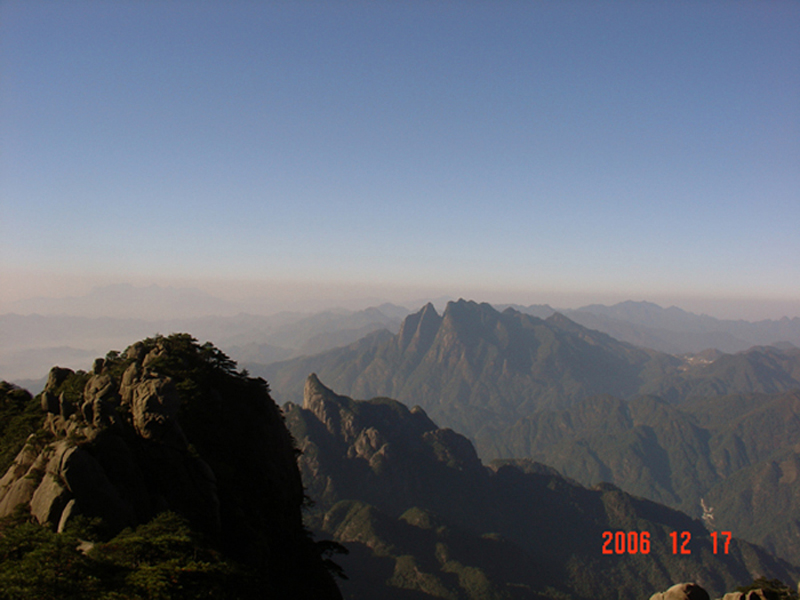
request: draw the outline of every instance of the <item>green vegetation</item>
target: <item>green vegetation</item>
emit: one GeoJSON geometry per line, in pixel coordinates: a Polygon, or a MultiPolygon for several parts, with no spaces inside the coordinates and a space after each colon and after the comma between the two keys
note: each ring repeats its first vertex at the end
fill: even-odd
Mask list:
{"type": "Polygon", "coordinates": [[[608,480],[626,491],[671,506],[698,518],[702,515],[701,500],[713,510],[713,527],[764,546],[774,554],[800,565],[800,497],[796,494],[800,462],[795,448],[800,441],[800,408],[798,391],[778,394],[748,394],[690,401],[676,406],[653,396],[640,396],[627,401],[605,396],[591,397],[562,410],[543,409],[520,421],[500,435],[486,436],[477,441],[485,456],[526,456],[555,468],[563,474],[587,486],[608,480]]]}
{"type": "Polygon", "coordinates": [[[48,528],[19,517],[6,519],[0,527],[0,600],[50,600],[95,598],[101,600],[131,599],[164,600],[170,599],[229,598],[257,597],[258,577],[223,559],[190,529],[186,520],[173,513],[166,512],[133,530],[128,529],[106,542],[92,540],[89,527],[74,526],[59,535],[48,528]]]}
{"type": "Polygon", "coordinates": [[[30,393],[2,380],[0,384],[0,473],[4,473],[11,464],[31,434],[39,434],[35,442],[41,442],[46,436],[41,427],[44,417],[39,401],[31,397],[30,393]]]}
{"type": "Polygon", "coordinates": [[[60,384],[51,392],[56,396],[63,394],[65,398],[73,403],[76,407],[80,407],[84,400],[83,395],[86,384],[91,376],[91,374],[81,370],[79,370],[66,376],[60,384]]]}

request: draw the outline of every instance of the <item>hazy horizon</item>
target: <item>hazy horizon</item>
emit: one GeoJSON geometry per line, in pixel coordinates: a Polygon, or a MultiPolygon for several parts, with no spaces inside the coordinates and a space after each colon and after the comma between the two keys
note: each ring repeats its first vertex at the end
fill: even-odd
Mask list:
{"type": "Polygon", "coordinates": [[[178,317],[229,316],[238,314],[273,315],[282,312],[316,313],[337,309],[356,311],[389,303],[414,311],[431,301],[441,312],[448,301],[462,299],[499,305],[548,305],[557,310],[576,309],[593,304],[612,305],[628,301],[653,303],[665,308],[676,307],[688,312],[708,315],[716,318],[752,321],[800,317],[800,302],[773,300],[666,297],[662,298],[585,295],[554,292],[523,292],[511,290],[466,290],[459,294],[440,293],[442,290],[416,288],[398,289],[363,286],[339,286],[325,283],[309,284],[286,283],[273,285],[239,282],[239,287],[229,285],[226,289],[209,286],[158,284],[135,285],[128,281],[93,287],[86,292],[56,296],[34,296],[0,303],[0,314],[6,314],[130,318],[153,320],[173,319],[178,317]],[[142,300],[141,309],[135,304],[120,303],[106,307],[104,300],[128,295],[142,300]],[[187,306],[176,308],[175,303],[182,295],[187,306]]]}
{"type": "Polygon", "coordinates": [[[559,309],[640,299],[722,318],[762,319],[800,316],[800,102],[800,4],[789,2],[452,3],[42,2],[7,1],[0,8],[0,309],[30,297],[83,297],[96,287],[124,283],[192,288],[267,312],[290,309],[359,308],[385,301],[401,304],[445,296],[497,303],[548,304],[559,309]]]}

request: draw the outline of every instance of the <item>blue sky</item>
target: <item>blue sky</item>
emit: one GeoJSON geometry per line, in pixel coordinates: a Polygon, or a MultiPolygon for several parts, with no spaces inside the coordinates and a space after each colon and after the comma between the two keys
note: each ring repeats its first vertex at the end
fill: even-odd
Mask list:
{"type": "Polygon", "coordinates": [[[37,295],[80,294],[94,285],[123,282],[195,285],[216,293],[307,293],[311,288],[395,300],[440,293],[496,301],[570,303],[643,299],[713,310],[714,302],[756,315],[758,302],[800,315],[800,8],[797,2],[101,2],[27,2],[0,2],[0,252],[1,302],[37,295]]]}

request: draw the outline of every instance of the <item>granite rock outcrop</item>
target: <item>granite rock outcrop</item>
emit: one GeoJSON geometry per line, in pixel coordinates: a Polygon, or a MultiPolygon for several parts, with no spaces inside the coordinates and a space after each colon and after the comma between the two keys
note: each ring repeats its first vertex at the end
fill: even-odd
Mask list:
{"type": "Polygon", "coordinates": [[[234,363],[210,344],[200,345],[185,333],[139,341],[122,354],[111,353],[104,359],[97,359],[89,373],[53,367],[39,401],[46,414],[42,429],[30,436],[0,481],[0,517],[27,510],[39,522],[61,532],[78,516],[98,518],[109,535],[150,521],[165,510],[180,514],[229,558],[264,573],[276,598],[341,598],[337,588],[323,562],[322,553],[303,526],[301,510],[306,498],[295,459],[297,450],[265,382],[236,371],[234,363]]]}

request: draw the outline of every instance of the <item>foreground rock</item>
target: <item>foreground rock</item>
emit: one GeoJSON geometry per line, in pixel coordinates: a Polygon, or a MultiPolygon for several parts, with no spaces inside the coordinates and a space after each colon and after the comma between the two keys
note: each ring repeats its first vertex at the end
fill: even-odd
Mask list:
{"type": "Polygon", "coordinates": [[[673,586],[664,592],[657,593],[651,596],[650,600],[710,600],[708,592],[700,586],[694,583],[681,583],[673,586]]]}
{"type": "Polygon", "coordinates": [[[130,347],[122,357],[111,353],[106,360],[98,359],[89,373],[53,368],[40,401],[47,414],[43,429],[30,437],[0,481],[0,517],[27,510],[39,522],[62,532],[78,515],[102,519],[102,526],[109,534],[150,521],[156,515],[168,510],[183,516],[228,556],[263,572],[273,598],[341,598],[324,565],[320,553],[303,527],[301,509],[305,496],[296,462],[293,442],[263,380],[249,378],[236,372],[234,363],[209,344],[200,346],[186,334],[145,340],[130,347]]]}

